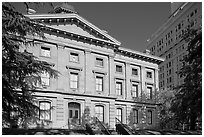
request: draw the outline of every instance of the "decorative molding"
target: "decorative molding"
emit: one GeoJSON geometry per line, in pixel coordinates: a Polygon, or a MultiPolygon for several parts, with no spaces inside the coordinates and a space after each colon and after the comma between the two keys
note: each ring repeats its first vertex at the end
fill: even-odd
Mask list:
{"type": "Polygon", "coordinates": [[[102,75],[107,75],[107,72],[103,72],[96,70],[92,70],[93,73],[104,74],[102,75]]]}
{"type": "Polygon", "coordinates": [[[66,65],[66,69],[69,69],[82,71],[84,69],[80,67],[79,67],[66,65]]]}

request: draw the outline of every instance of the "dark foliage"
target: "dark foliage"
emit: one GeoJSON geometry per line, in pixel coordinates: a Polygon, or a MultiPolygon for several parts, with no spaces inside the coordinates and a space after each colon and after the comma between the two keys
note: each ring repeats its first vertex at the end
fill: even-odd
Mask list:
{"type": "Polygon", "coordinates": [[[27,36],[39,37],[44,38],[43,32],[41,30],[38,26],[38,22],[36,22],[15,11],[11,4],[7,3],[2,3],[2,109],[3,127],[7,123],[12,123],[16,120],[17,122],[20,118],[22,120],[29,117],[37,112],[38,108],[36,105],[35,98],[32,91],[36,88],[36,83],[40,81],[40,74],[45,71],[49,73],[51,77],[57,78],[58,72],[51,68],[51,67],[47,62],[41,61],[36,57],[32,54],[26,51],[22,52],[20,50],[23,46],[27,47],[29,46],[33,46],[32,41],[28,41],[27,36]]]}
{"type": "Polygon", "coordinates": [[[202,115],[202,30],[189,30],[184,37],[183,37],[186,42],[188,42],[188,50],[187,48],[188,53],[184,60],[183,60],[185,63],[179,73],[181,75],[184,77],[184,82],[181,86],[177,87],[178,91],[175,98],[173,103],[172,110],[175,114],[176,119],[181,123],[185,123],[190,125],[190,130],[194,130],[196,126],[196,122],[202,115]]]}

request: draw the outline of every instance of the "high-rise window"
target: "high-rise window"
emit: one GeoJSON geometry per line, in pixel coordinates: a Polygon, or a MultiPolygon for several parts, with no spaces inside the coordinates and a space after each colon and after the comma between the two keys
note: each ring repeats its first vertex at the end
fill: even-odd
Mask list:
{"type": "Polygon", "coordinates": [[[41,75],[41,85],[44,86],[49,86],[50,82],[50,77],[49,73],[45,72],[44,71],[41,75]]]}
{"type": "Polygon", "coordinates": [[[103,59],[101,58],[96,58],[96,66],[101,66],[102,68],[103,64],[103,59]]]}
{"type": "Polygon", "coordinates": [[[75,73],[71,72],[70,75],[70,88],[75,89],[79,88],[78,87],[78,73],[75,73]]]}
{"type": "Polygon", "coordinates": [[[51,56],[50,52],[51,54],[50,50],[51,49],[47,47],[43,47],[42,45],[41,50],[41,55],[46,57],[50,57],[51,56]]]}
{"type": "Polygon", "coordinates": [[[147,87],[147,94],[146,95],[147,99],[152,99],[152,87],[147,87]]]}
{"type": "Polygon", "coordinates": [[[152,124],[152,111],[150,110],[148,110],[147,115],[147,120],[148,124],[152,124]]]}
{"type": "Polygon", "coordinates": [[[118,65],[116,65],[116,72],[118,72],[122,73],[122,66],[118,65]]]}
{"type": "Polygon", "coordinates": [[[119,120],[122,122],[122,108],[117,108],[116,112],[117,110],[116,115],[116,116],[118,119],[119,120]]]}
{"type": "Polygon", "coordinates": [[[117,80],[116,85],[116,94],[118,95],[122,95],[122,82],[118,82],[117,80]]]}
{"type": "Polygon", "coordinates": [[[132,97],[138,97],[138,85],[136,84],[132,84],[132,97]]]}
{"type": "Polygon", "coordinates": [[[133,109],[133,123],[137,124],[138,122],[138,117],[139,119],[138,114],[138,110],[137,109],[133,109]]]}
{"type": "Polygon", "coordinates": [[[99,76],[96,76],[96,91],[103,91],[103,77],[99,76]]]}
{"type": "Polygon", "coordinates": [[[136,75],[134,76],[138,75],[138,69],[132,68],[132,75],[136,75]]]}
{"type": "Polygon", "coordinates": [[[71,51],[70,56],[70,61],[73,62],[79,62],[79,54],[75,53],[72,53],[71,51]]]}
{"type": "Polygon", "coordinates": [[[40,111],[39,116],[41,120],[51,120],[51,103],[46,101],[41,101],[40,103],[39,101],[40,111]]]}
{"type": "Polygon", "coordinates": [[[102,122],[104,122],[104,107],[100,105],[96,105],[95,108],[95,116],[102,122]]]}

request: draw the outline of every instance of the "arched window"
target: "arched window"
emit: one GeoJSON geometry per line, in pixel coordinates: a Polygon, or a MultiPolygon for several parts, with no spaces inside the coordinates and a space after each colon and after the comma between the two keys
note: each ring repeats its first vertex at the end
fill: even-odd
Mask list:
{"type": "Polygon", "coordinates": [[[104,122],[104,106],[100,105],[96,105],[95,108],[95,116],[102,122],[104,122]]]}
{"type": "Polygon", "coordinates": [[[116,112],[116,116],[118,119],[119,120],[122,122],[122,108],[117,108],[116,112]]]}
{"type": "Polygon", "coordinates": [[[39,102],[40,112],[39,114],[40,120],[51,120],[51,103],[47,101],[41,101],[39,102]]]}

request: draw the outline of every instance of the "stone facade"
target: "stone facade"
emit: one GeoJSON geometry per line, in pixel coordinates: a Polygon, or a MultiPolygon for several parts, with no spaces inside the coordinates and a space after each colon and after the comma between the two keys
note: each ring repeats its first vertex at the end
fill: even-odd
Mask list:
{"type": "MultiPolygon", "coordinates": [[[[115,128],[116,121],[115,117],[121,118],[121,122],[133,126],[149,128],[154,128],[158,127],[158,105],[156,102],[156,91],[158,91],[158,64],[165,60],[161,58],[123,48],[120,43],[105,32],[84,19],[76,13],[53,13],[51,14],[27,15],[29,18],[43,22],[42,28],[45,32],[46,39],[28,37],[28,39],[34,39],[34,45],[36,45],[26,49],[27,51],[32,53],[40,59],[49,62],[54,68],[60,72],[58,79],[50,78],[47,79],[48,84],[40,87],[35,90],[35,96],[37,97],[39,105],[49,103],[53,108],[46,118],[52,122],[46,126],[53,128],[69,128],[70,123],[74,115],[77,120],[79,125],[82,121],[82,117],[84,114],[84,109],[88,107],[92,117],[97,117],[104,122],[108,124],[110,128],[115,128]],[[133,117],[133,109],[137,110],[135,116],[135,122],[131,124],[133,117]],[[149,119],[149,124],[142,123],[142,119],[149,119]],[[133,97],[133,85],[135,85],[135,97],[133,97]],[[45,52],[50,55],[45,56],[45,52]]],[[[42,115],[42,119],[46,117],[42,115]]]]}

